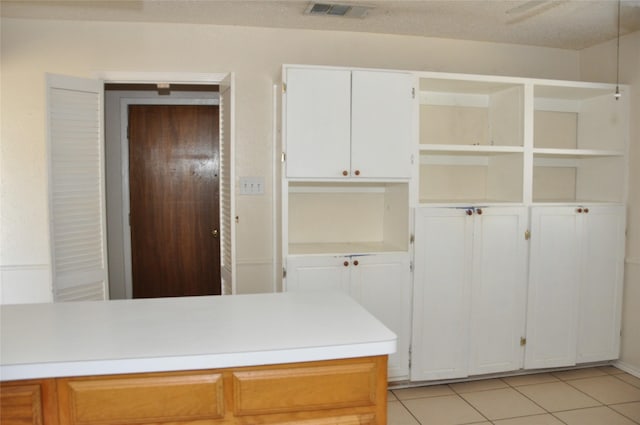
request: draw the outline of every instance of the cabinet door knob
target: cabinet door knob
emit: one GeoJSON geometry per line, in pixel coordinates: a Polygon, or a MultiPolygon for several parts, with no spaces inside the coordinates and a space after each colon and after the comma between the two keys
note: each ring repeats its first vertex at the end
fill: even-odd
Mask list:
{"type": "Polygon", "coordinates": [[[583,211],[583,209],[581,208],[577,208],[576,211],[578,213],[582,213],[583,211]]]}
{"type": "Polygon", "coordinates": [[[360,171],[359,170],[355,170],[354,174],[357,176],[361,175],[360,174],[360,171]]]}
{"type": "Polygon", "coordinates": [[[342,175],[344,176],[348,176],[348,172],[347,170],[343,170],[342,175]]]}
{"type": "Polygon", "coordinates": [[[478,208],[477,207],[476,212],[478,215],[482,215],[483,212],[481,208],[478,208]]]}
{"type": "Polygon", "coordinates": [[[354,266],[358,266],[359,265],[359,261],[357,260],[356,259],[353,263],[354,266]]]}
{"type": "Polygon", "coordinates": [[[589,213],[589,209],[588,208],[584,208],[584,213],[589,213]]]}
{"type": "Polygon", "coordinates": [[[467,215],[469,216],[473,215],[473,211],[471,209],[467,209],[466,212],[467,215]]]}
{"type": "Polygon", "coordinates": [[[349,262],[348,261],[344,261],[343,265],[346,267],[350,266],[349,265],[349,262]]]}

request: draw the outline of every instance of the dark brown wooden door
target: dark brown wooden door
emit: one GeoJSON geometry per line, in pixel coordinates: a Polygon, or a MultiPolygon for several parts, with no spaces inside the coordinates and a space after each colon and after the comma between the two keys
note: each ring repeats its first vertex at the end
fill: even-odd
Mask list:
{"type": "Polygon", "coordinates": [[[133,298],[206,295],[221,294],[219,238],[219,112],[217,106],[203,105],[129,105],[129,171],[133,298]]]}

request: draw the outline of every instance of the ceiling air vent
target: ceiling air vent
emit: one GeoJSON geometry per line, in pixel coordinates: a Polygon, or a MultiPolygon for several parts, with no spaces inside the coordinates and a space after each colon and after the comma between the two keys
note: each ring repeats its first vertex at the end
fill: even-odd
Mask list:
{"type": "Polygon", "coordinates": [[[305,9],[305,14],[317,16],[333,16],[355,18],[364,18],[372,7],[359,5],[358,6],[342,4],[322,3],[312,3],[305,9]]]}

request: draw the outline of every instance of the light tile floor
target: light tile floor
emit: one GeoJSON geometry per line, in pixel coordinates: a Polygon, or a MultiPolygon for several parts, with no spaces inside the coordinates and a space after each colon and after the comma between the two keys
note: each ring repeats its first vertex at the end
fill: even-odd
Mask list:
{"type": "Polygon", "coordinates": [[[611,366],[577,369],[577,370],[510,377],[441,385],[389,390],[388,398],[388,425],[460,425],[467,424],[526,425],[640,425],[640,379],[611,366]]]}

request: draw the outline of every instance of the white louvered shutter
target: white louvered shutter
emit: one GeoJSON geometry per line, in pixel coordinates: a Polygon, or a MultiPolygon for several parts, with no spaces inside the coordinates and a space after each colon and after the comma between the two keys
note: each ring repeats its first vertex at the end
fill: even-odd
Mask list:
{"type": "Polygon", "coordinates": [[[234,131],[233,100],[233,75],[229,75],[220,85],[220,197],[221,247],[221,267],[222,293],[226,295],[236,293],[235,274],[235,222],[235,207],[233,162],[234,158],[233,145],[234,131]]]}
{"type": "Polygon", "coordinates": [[[107,268],[103,125],[103,85],[101,81],[54,75],[47,75],[47,96],[50,236],[52,260],[53,301],[100,300],[107,299],[107,268]]]}

